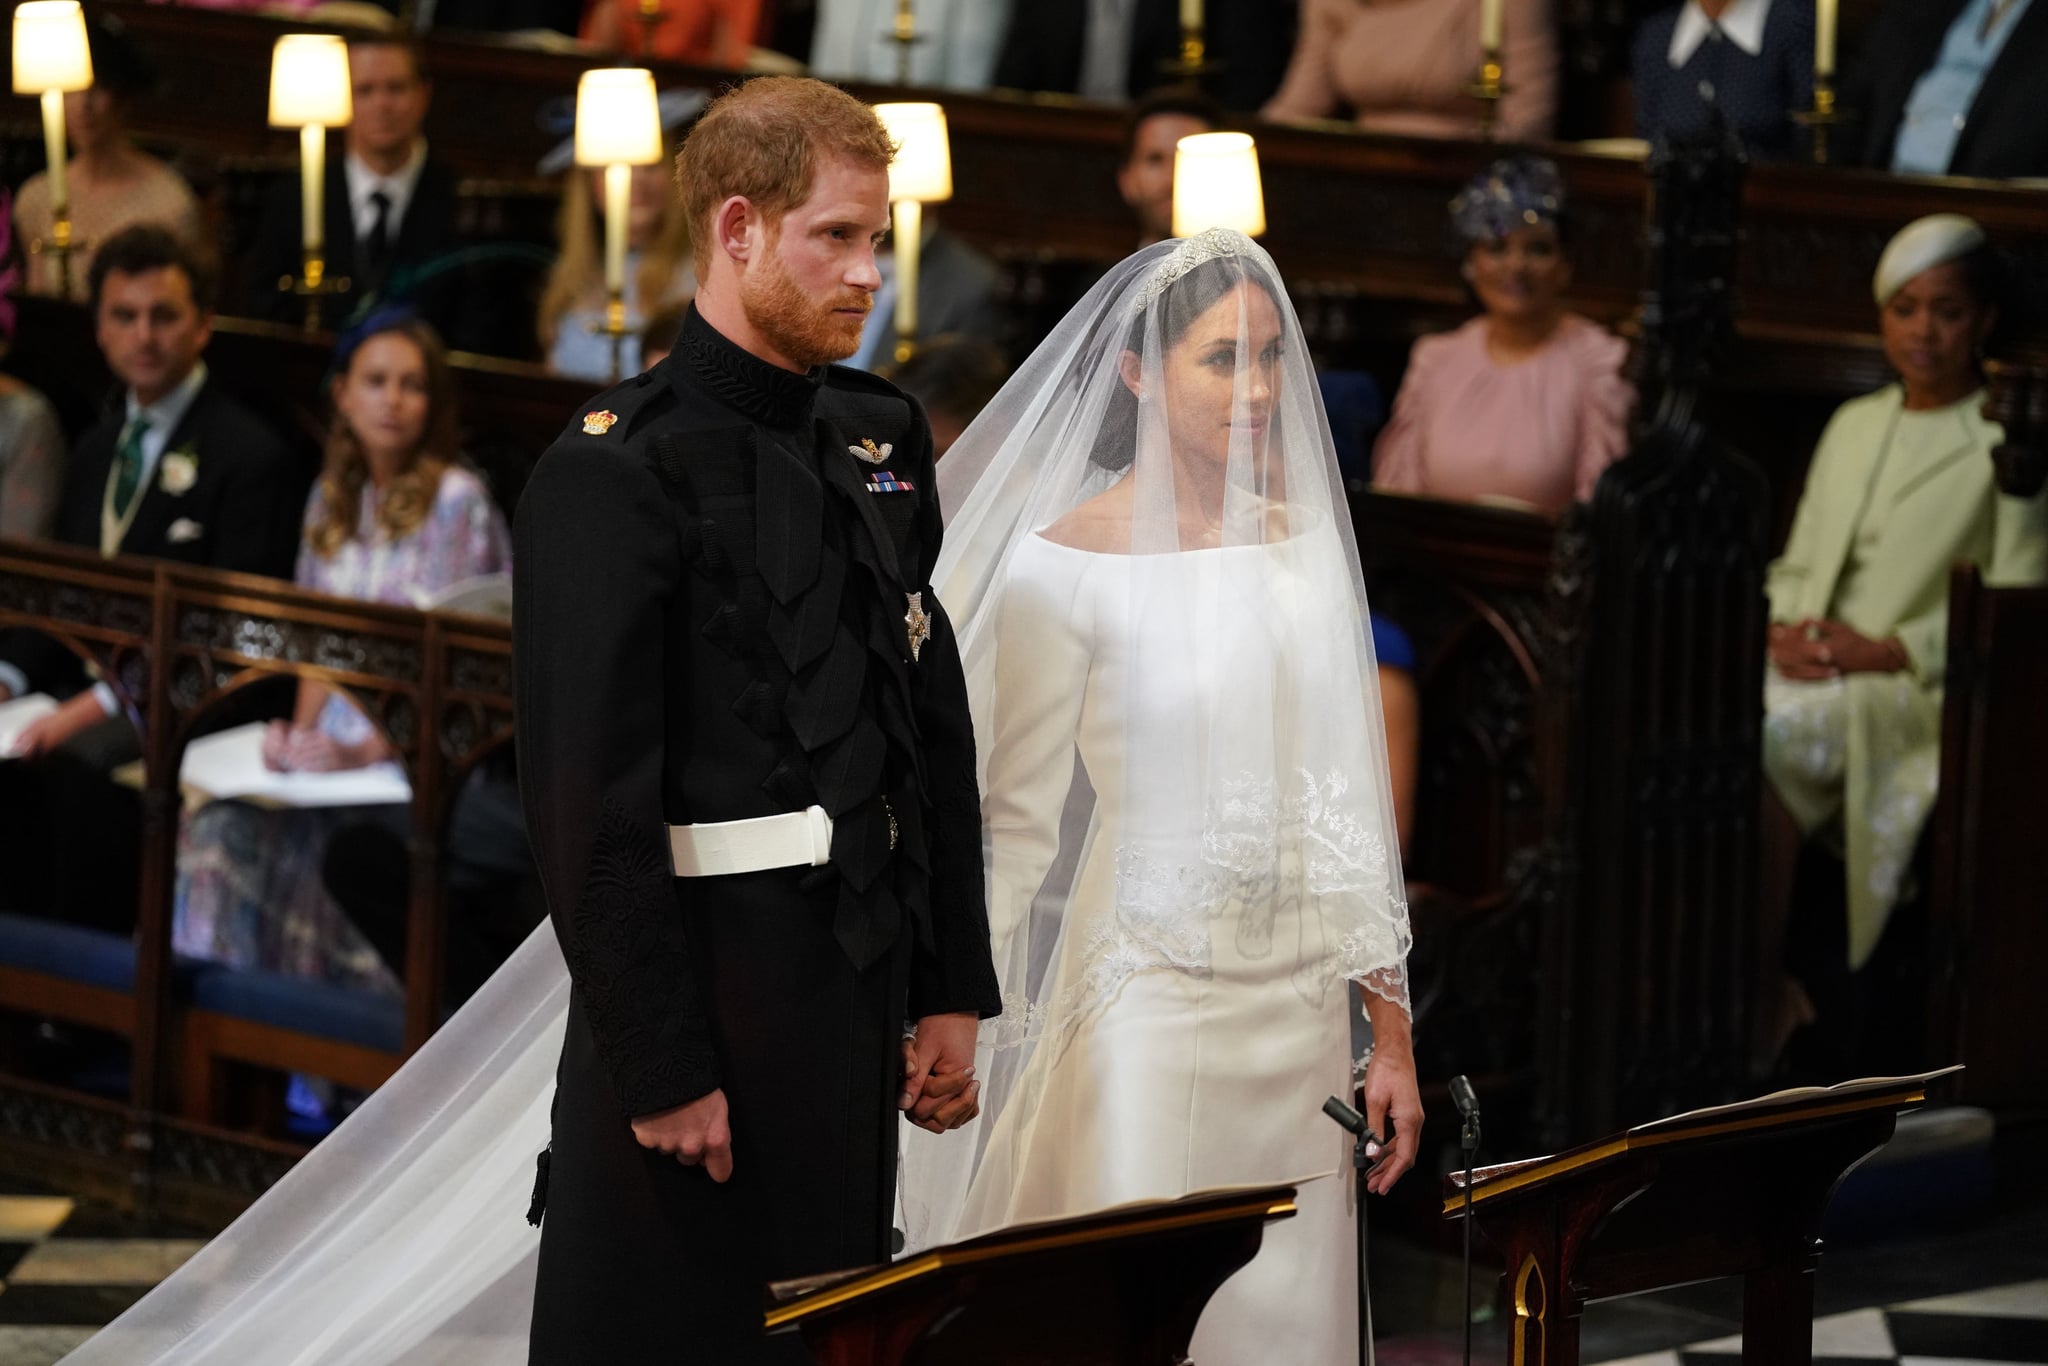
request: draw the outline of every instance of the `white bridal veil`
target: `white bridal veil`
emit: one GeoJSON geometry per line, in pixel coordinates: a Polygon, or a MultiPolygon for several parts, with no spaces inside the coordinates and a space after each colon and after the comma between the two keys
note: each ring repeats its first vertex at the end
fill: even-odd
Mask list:
{"type": "MultiPolygon", "coordinates": [[[[1241,233],[1215,231],[1146,249],[1112,269],[1029,360],[940,463],[939,486],[949,525],[933,586],[960,634],[980,755],[992,939],[1006,1010],[980,1034],[983,1116],[967,1134],[908,1137],[902,1198],[912,1247],[947,1241],[1014,1219],[1023,1209],[1068,1214],[1112,1189],[1086,1176],[1054,1176],[1065,1195],[1006,1196],[1037,1180],[1047,1141],[1129,1151],[1136,1134],[1093,1132],[1088,1113],[1128,1094],[1118,1061],[1066,1055],[1138,977],[1178,974],[1229,992],[1260,1032],[1287,1038],[1293,1012],[1342,1012],[1351,980],[1405,1007],[1408,931],[1364,587],[1329,430],[1300,328],[1270,257],[1241,233]]],[[[1207,1182],[1282,1180],[1332,1168],[1344,1149],[1325,1118],[1288,1112],[1244,1121],[1246,1128],[1286,1126],[1300,1141],[1205,1148],[1207,1182]]],[[[1310,1058],[1234,1056],[1192,1063],[1188,1093],[1221,1095],[1212,1078],[1316,1066],[1310,1058]]],[[[1180,1194],[1153,1173],[1130,1194],[1180,1194]]]]}
{"type": "MultiPolygon", "coordinates": [[[[1300,330],[1269,257],[1239,234],[1214,233],[1149,249],[1115,267],[1017,374],[941,464],[941,498],[952,514],[936,588],[959,632],[980,741],[993,943],[1007,1009],[981,1031],[984,1115],[969,1131],[939,1138],[907,1130],[903,1203],[913,1247],[979,1231],[1009,1181],[1066,1049],[1130,983],[1146,976],[1240,981],[1282,1013],[1341,1011],[1352,980],[1405,1007],[1408,936],[1363,587],[1331,442],[1300,330]]],[[[551,927],[545,924],[420,1053],[226,1232],[66,1361],[82,1366],[373,1366],[523,1363],[538,1237],[523,1219],[548,1119],[569,983],[551,927]]],[[[1264,1151],[1242,1178],[1281,1181],[1331,1167],[1342,1146],[1325,1120],[1289,1115],[1314,1161],[1264,1151]]]]}

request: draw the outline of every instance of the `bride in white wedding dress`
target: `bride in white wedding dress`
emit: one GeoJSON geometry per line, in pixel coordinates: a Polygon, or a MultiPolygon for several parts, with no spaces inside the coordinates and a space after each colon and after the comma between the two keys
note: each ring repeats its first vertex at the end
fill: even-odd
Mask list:
{"type": "Polygon", "coordinates": [[[1325,423],[1300,333],[1268,256],[1240,234],[1217,232],[1141,252],[1101,283],[952,450],[939,471],[950,531],[935,586],[960,631],[984,769],[984,818],[993,946],[1008,1009],[982,1033],[983,1114],[973,1144],[915,1136],[906,1145],[904,1199],[913,1246],[1205,1188],[1340,1173],[1302,1188],[1299,1217],[1268,1229],[1264,1252],[1214,1296],[1193,1345],[1202,1366],[1267,1362],[1346,1364],[1358,1358],[1350,1139],[1320,1112],[1324,1097],[1351,1093],[1350,982],[1361,984],[1379,1043],[1367,1100],[1381,1133],[1391,1107],[1398,1144],[1371,1182],[1383,1191],[1410,1162],[1420,1119],[1408,1046],[1404,961],[1409,942],[1362,587],[1325,423]]]}
{"type": "MultiPolygon", "coordinates": [[[[1269,1227],[1262,1253],[1216,1293],[1193,1344],[1201,1366],[1342,1366],[1357,1358],[1349,1139],[1319,1112],[1324,1096],[1349,1094],[1354,982],[1375,1030],[1365,1109],[1391,1148],[1367,1184],[1382,1193],[1412,1162],[1422,1119],[1408,1046],[1405,913],[1363,588],[1330,440],[1300,330],[1268,256],[1237,233],[1151,247],[1114,268],[1023,367],[939,466],[949,529],[934,584],[959,634],[980,744],[993,945],[1007,1008],[980,1036],[983,1114],[972,1134],[935,1139],[906,1125],[901,1202],[913,1248],[1002,1226],[1218,1186],[1337,1174],[1303,1187],[1299,1217],[1269,1227]]],[[[388,1083],[230,1229],[69,1359],[81,1365],[508,1366],[524,1360],[538,1238],[523,1218],[547,1123],[569,980],[548,924],[388,1083]]]]}

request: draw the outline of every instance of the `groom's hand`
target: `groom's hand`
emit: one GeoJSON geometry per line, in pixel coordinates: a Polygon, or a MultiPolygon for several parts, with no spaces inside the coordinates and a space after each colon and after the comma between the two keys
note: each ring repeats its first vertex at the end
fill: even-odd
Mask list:
{"type": "Polygon", "coordinates": [[[733,1168],[727,1103],[722,1090],[715,1090],[697,1100],[673,1109],[634,1118],[631,1122],[635,1138],[644,1147],[670,1155],[687,1166],[702,1165],[713,1181],[722,1183],[730,1179],[733,1168]]]}
{"type": "Polygon", "coordinates": [[[971,1013],[926,1016],[918,1021],[914,1036],[904,1041],[904,1082],[898,1105],[917,1126],[937,1134],[962,1126],[977,1116],[980,1084],[973,1076],[973,1060],[979,1019],[971,1013]]]}

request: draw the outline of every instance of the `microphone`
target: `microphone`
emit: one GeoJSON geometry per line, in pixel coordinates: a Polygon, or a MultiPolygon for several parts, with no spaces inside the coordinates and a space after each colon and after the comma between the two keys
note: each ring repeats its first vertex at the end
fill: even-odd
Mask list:
{"type": "Polygon", "coordinates": [[[1335,1096],[1328,1097],[1322,1107],[1324,1113],[1348,1132],[1361,1139],[1377,1143],[1380,1137],[1370,1130],[1363,1115],[1335,1096]]]}
{"type": "Polygon", "coordinates": [[[1366,1178],[1373,1164],[1367,1153],[1368,1144],[1379,1144],[1383,1141],[1370,1127],[1365,1116],[1337,1096],[1329,1096],[1322,1105],[1323,1113],[1355,1137],[1353,1160],[1356,1176],[1357,1207],[1354,1213],[1357,1233],[1357,1289],[1359,1304],[1359,1325],[1358,1352],[1359,1366],[1370,1366],[1373,1360],[1370,1326],[1371,1318],[1367,1268],[1366,1197],[1366,1178]]]}
{"type": "Polygon", "coordinates": [[[1464,1319],[1463,1366],[1471,1366],[1472,1346],[1472,1239],[1473,1225],[1472,1206],[1474,1165],[1480,1141],[1480,1117],[1478,1099],[1467,1076],[1460,1074],[1452,1077],[1449,1083],[1450,1096],[1463,1121],[1461,1139],[1465,1168],[1463,1226],[1464,1319]]]}

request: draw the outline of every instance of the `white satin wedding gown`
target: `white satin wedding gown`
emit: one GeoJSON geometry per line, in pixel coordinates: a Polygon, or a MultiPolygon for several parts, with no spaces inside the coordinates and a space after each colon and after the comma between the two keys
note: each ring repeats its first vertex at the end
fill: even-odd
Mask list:
{"type": "MultiPolygon", "coordinates": [[[[1317,588],[1346,585],[1307,568],[1328,526],[1288,541],[1148,556],[1091,553],[1036,536],[1023,540],[1012,564],[998,637],[1000,693],[985,799],[993,938],[1018,933],[1054,860],[1076,753],[1102,802],[1087,840],[1045,996],[1067,1020],[1035,1048],[968,1192],[962,1230],[980,1230],[1227,1185],[1338,1173],[1303,1186],[1298,1217],[1268,1227],[1261,1255],[1220,1289],[1201,1322],[1192,1353],[1200,1366],[1335,1366],[1356,1361],[1355,1241],[1348,1137],[1319,1111],[1325,1096],[1350,1094],[1352,987],[1342,980],[1298,981],[1297,963],[1331,956],[1302,944],[1322,929],[1299,895],[1257,901],[1275,859],[1271,847],[1241,850],[1243,879],[1218,898],[1213,881],[1196,875],[1205,834],[1177,819],[1161,829],[1107,794],[1123,790],[1125,743],[1135,724],[1168,741],[1180,731],[1190,773],[1226,756],[1202,752],[1236,726],[1215,724],[1224,709],[1251,718],[1285,711],[1276,695],[1303,671],[1336,670],[1356,649],[1328,629],[1349,614],[1317,588]],[[1157,659],[1164,644],[1180,651],[1186,667],[1177,679],[1148,678],[1144,697],[1132,698],[1127,656],[1157,659]],[[1238,628],[1188,636],[1188,622],[1232,622],[1238,628]]],[[[1292,813],[1311,853],[1320,839],[1363,841],[1371,836],[1321,823],[1313,799],[1292,813]]],[[[1235,790],[1230,800],[1256,805],[1277,800],[1270,790],[1235,790]]],[[[1313,775],[1310,791],[1348,782],[1342,773],[1313,775]]],[[[1299,858],[1304,844],[1282,840],[1279,859],[1299,858]]]]}

